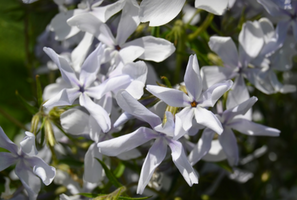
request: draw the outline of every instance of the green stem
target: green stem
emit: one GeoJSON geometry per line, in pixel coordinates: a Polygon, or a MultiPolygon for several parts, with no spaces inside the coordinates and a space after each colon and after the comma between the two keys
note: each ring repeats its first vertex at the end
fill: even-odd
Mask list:
{"type": "Polygon", "coordinates": [[[29,131],[24,125],[12,116],[2,109],[0,107],[0,113],[6,118],[16,125],[22,129],[27,130],[25,131],[29,131]]]}
{"type": "Polygon", "coordinates": [[[200,33],[206,30],[212,21],[214,17],[214,15],[210,13],[209,13],[207,17],[204,21],[201,26],[196,29],[196,31],[188,36],[188,39],[191,40],[195,39],[200,33]]]}

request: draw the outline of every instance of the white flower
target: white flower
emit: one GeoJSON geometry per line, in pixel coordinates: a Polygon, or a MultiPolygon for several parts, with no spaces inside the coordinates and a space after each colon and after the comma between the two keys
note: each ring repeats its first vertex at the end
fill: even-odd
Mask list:
{"type": "Polygon", "coordinates": [[[56,169],[50,166],[44,162],[41,158],[37,157],[37,151],[35,145],[35,136],[29,132],[24,132],[27,134],[24,138],[20,143],[20,148],[18,149],[17,145],[12,142],[5,134],[0,126],[0,147],[10,151],[10,153],[6,152],[0,152],[0,171],[1,171],[12,165],[16,164],[15,173],[19,178],[27,192],[30,200],[36,199],[41,187],[40,181],[36,176],[40,177],[45,185],[49,185],[53,180],[56,174],[56,169]]]}

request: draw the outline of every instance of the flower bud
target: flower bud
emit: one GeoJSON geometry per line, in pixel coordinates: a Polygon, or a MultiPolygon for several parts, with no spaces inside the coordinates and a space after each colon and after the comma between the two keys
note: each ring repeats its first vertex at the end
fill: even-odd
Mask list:
{"type": "Polygon", "coordinates": [[[34,134],[35,135],[36,135],[38,128],[40,118],[39,114],[35,114],[32,119],[31,123],[31,127],[30,132],[34,134]]]}
{"type": "Polygon", "coordinates": [[[48,145],[53,146],[55,145],[55,138],[51,123],[50,122],[48,119],[46,120],[45,121],[45,126],[44,124],[45,132],[46,140],[48,143],[48,145]]]}

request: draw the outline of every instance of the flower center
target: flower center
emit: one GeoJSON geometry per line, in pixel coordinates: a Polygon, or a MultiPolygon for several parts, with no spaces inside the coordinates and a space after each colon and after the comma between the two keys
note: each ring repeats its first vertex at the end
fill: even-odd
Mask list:
{"type": "Polygon", "coordinates": [[[120,49],[121,51],[121,48],[118,44],[117,46],[116,44],[115,49],[119,51],[120,49]]]}
{"type": "Polygon", "coordinates": [[[192,101],[194,102],[191,102],[191,106],[194,107],[196,107],[198,103],[196,101],[192,101]]]}
{"type": "Polygon", "coordinates": [[[85,89],[84,91],[84,86],[79,86],[79,91],[82,93],[84,93],[85,89]]]}

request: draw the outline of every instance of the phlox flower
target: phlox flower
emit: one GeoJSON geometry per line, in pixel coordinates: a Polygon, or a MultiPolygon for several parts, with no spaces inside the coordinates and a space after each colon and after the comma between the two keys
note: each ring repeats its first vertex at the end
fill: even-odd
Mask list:
{"type": "Polygon", "coordinates": [[[26,136],[24,138],[20,143],[20,148],[9,139],[4,132],[0,126],[0,147],[10,151],[10,153],[6,152],[0,152],[0,172],[8,167],[15,164],[15,173],[19,178],[27,192],[30,200],[36,199],[41,187],[39,177],[45,185],[49,185],[53,180],[55,176],[56,172],[55,168],[50,166],[37,156],[37,150],[35,146],[35,136],[29,132],[25,132],[26,136]],[[39,178],[35,177],[38,176],[39,178]]]}
{"type": "Polygon", "coordinates": [[[115,38],[109,27],[94,16],[92,14],[86,13],[74,16],[68,20],[68,24],[72,26],[76,27],[83,31],[90,33],[100,41],[106,45],[105,52],[106,60],[102,62],[111,62],[111,64],[117,64],[122,61],[125,64],[133,61],[138,58],[151,61],[160,62],[164,60],[170,56],[175,50],[174,45],[170,42],[164,39],[151,36],[145,36],[131,41],[127,41],[130,35],[135,31],[138,26],[140,22],[139,15],[139,7],[138,3],[134,0],[126,0],[125,6],[123,8],[118,26],[117,27],[117,33],[115,38]]]}
{"type": "MultiPolygon", "coordinates": [[[[180,12],[185,4],[186,0],[161,0],[163,1],[155,0],[143,0],[140,4],[140,12],[139,14],[141,22],[149,22],[149,26],[160,26],[165,24],[169,22],[177,16],[180,12]]],[[[195,8],[202,9],[217,15],[222,15],[228,7],[232,7],[235,1],[236,0],[195,0],[195,8]]]]}
{"type": "MultiPolygon", "coordinates": [[[[237,142],[236,138],[232,130],[233,129],[244,134],[252,136],[279,136],[280,131],[274,128],[272,128],[259,124],[253,122],[243,117],[246,113],[254,104],[257,100],[256,96],[251,98],[236,106],[232,108],[226,110],[222,113],[220,106],[217,115],[223,127],[223,131],[218,137],[219,142],[223,150],[227,157],[228,161],[231,167],[238,164],[239,156],[237,142]]],[[[213,138],[215,133],[212,129],[206,128],[203,132],[201,138],[191,152],[189,156],[190,163],[193,165],[209,152],[213,138]]]]}
{"type": "MultiPolygon", "coordinates": [[[[191,55],[189,59],[184,78],[185,86],[187,91],[187,95],[185,92],[175,89],[158,86],[151,85],[147,85],[146,89],[154,95],[163,101],[170,106],[177,107],[184,107],[181,111],[176,114],[176,126],[179,126],[178,129],[182,128],[187,132],[192,126],[193,117],[199,125],[205,126],[213,130],[219,134],[223,132],[222,126],[218,119],[211,111],[207,110],[208,107],[212,107],[216,102],[226,91],[230,89],[232,85],[232,81],[230,80],[221,83],[215,84],[210,87],[206,90],[202,91],[203,87],[202,80],[196,55],[191,55]]],[[[185,132],[181,131],[177,133],[176,137],[181,137],[185,132]]]]}
{"type": "Polygon", "coordinates": [[[163,125],[160,118],[146,108],[125,91],[123,91],[118,93],[117,98],[118,103],[121,108],[130,114],[141,120],[149,123],[152,128],[141,127],[133,132],[113,139],[98,143],[97,146],[102,154],[110,156],[115,156],[133,149],[155,138],[155,140],[148,153],[145,159],[142,167],[137,189],[137,194],[142,194],[145,188],[152,176],[155,170],[165,158],[167,151],[167,144],[171,150],[172,160],[190,186],[198,183],[198,175],[192,167],[187,159],[182,145],[174,136],[175,127],[173,115],[166,111],[166,123],[163,125]]]}

